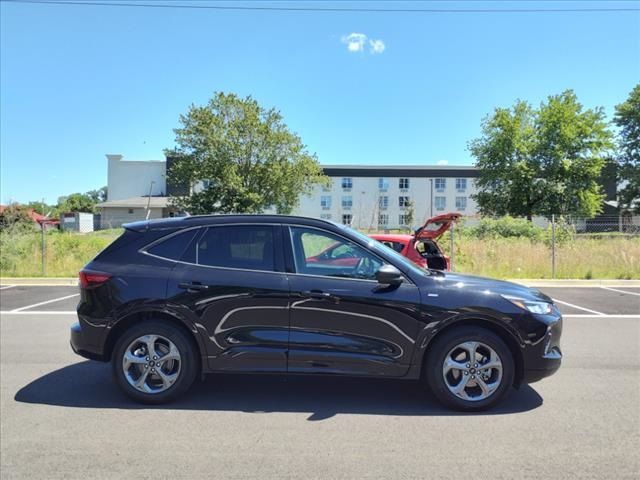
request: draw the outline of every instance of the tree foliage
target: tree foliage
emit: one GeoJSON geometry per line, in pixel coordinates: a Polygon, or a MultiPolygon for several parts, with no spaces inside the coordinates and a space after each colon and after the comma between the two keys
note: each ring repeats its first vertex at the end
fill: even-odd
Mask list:
{"type": "Polygon", "coordinates": [[[84,194],[80,193],[74,193],[70,195],[59,199],[58,208],[59,213],[72,212],[84,212],[93,213],[95,206],[98,202],[87,193],[84,194]]]}
{"type": "Polygon", "coordinates": [[[192,214],[223,213],[259,213],[272,206],[280,213],[290,213],[297,204],[300,194],[309,193],[314,184],[325,184],[327,180],[315,156],[308,153],[300,138],[289,130],[279,112],[274,109],[265,110],[252,97],[240,98],[234,94],[216,93],[205,106],[191,106],[186,114],[180,116],[180,127],[175,129],[177,149],[166,152],[177,159],[168,171],[168,181],[175,185],[189,185],[192,195],[171,197],[173,204],[192,214]],[[197,189],[198,182],[208,181],[208,188],[197,189]]]}
{"type": "Polygon", "coordinates": [[[475,196],[482,214],[524,216],[530,219],[534,215],[568,214],[591,216],[601,211],[603,197],[599,183],[599,177],[612,144],[612,136],[607,127],[602,108],[584,110],[573,91],[568,90],[559,95],[551,96],[536,109],[526,102],[518,100],[511,108],[497,108],[492,115],[483,120],[481,137],[470,142],[469,148],[480,170],[480,176],[477,181],[478,192],[475,196]]]}
{"type": "Polygon", "coordinates": [[[636,212],[640,212],[640,83],[633,88],[625,102],[616,106],[614,122],[620,129],[619,136],[619,147],[620,179],[625,182],[619,193],[620,202],[623,207],[635,209],[636,212]]]}

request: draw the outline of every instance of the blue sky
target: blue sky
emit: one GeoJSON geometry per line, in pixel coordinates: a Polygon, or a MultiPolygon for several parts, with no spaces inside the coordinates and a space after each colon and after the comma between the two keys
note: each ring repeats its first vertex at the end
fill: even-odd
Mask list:
{"type": "MultiPolygon", "coordinates": [[[[537,104],[547,96],[572,87],[585,107],[603,106],[610,117],[616,104],[622,102],[640,78],[640,12],[453,14],[219,11],[1,3],[1,50],[0,69],[1,107],[1,201],[55,200],[60,195],[97,188],[106,184],[106,153],[122,153],[126,159],[160,159],[164,148],[173,146],[173,128],[191,103],[202,104],[217,90],[253,96],[264,106],[279,108],[287,123],[325,164],[435,164],[442,160],[454,164],[471,164],[466,142],[479,134],[481,119],[497,106],[510,106],[518,97],[537,104]],[[351,51],[346,37],[353,32],[366,35],[366,42],[351,36],[351,51]]],[[[391,6],[413,8],[640,7],[640,2],[570,2],[397,2],[391,6]]],[[[315,2],[321,6],[385,7],[385,2],[315,2]]],[[[296,5],[300,2],[264,2],[260,5],[296,5]]]]}

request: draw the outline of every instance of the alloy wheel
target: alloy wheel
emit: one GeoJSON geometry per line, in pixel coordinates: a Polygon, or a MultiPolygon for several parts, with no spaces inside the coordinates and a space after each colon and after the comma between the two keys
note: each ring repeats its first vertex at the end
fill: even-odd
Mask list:
{"type": "Polygon", "coordinates": [[[137,338],[128,345],[123,354],[122,365],[124,375],[128,383],[136,389],[147,394],[155,394],[166,391],[175,383],[180,374],[182,363],[180,352],[173,342],[164,336],[149,334],[137,338]]]}
{"type": "Polygon", "coordinates": [[[442,374],[446,385],[449,391],[459,398],[468,401],[479,401],[487,399],[497,390],[501,383],[503,374],[503,366],[499,355],[490,347],[482,342],[468,341],[459,344],[448,352],[443,363],[442,374]]]}

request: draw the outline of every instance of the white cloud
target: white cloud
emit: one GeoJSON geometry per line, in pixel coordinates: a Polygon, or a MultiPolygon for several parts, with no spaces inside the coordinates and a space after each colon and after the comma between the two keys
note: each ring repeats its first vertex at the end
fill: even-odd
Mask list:
{"type": "Polygon", "coordinates": [[[379,39],[369,39],[366,34],[353,32],[341,38],[342,43],[347,45],[348,51],[354,53],[363,52],[368,44],[370,54],[380,54],[384,52],[386,46],[383,40],[379,39]]]}
{"type": "Polygon", "coordinates": [[[375,54],[379,54],[383,53],[386,47],[384,42],[380,39],[373,39],[369,40],[370,49],[370,53],[375,54]]]}
{"type": "Polygon", "coordinates": [[[342,37],[342,43],[346,44],[349,52],[362,52],[366,43],[367,39],[367,35],[360,33],[349,33],[351,34],[342,37]]]}
{"type": "Polygon", "coordinates": [[[444,160],[439,160],[437,161],[437,165],[448,165],[449,162],[450,161],[442,159],[444,160]]]}

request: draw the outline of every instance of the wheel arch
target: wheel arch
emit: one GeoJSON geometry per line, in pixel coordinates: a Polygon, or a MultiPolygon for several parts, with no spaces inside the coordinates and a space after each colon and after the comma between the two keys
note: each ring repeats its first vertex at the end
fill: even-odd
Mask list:
{"type": "Polygon", "coordinates": [[[472,327],[483,328],[497,335],[500,339],[504,341],[511,353],[514,360],[515,371],[514,380],[514,385],[517,389],[521,384],[524,374],[524,358],[517,337],[505,326],[498,322],[480,318],[463,318],[449,323],[429,338],[422,350],[422,357],[420,363],[420,376],[424,375],[425,367],[429,350],[434,341],[439,338],[447,332],[458,328],[471,326],[472,327]]]}
{"type": "Polygon", "coordinates": [[[127,314],[114,323],[110,330],[105,343],[104,357],[106,361],[110,361],[117,340],[131,327],[143,321],[151,320],[169,323],[177,327],[184,333],[191,342],[199,358],[199,373],[202,373],[206,362],[204,354],[205,350],[195,326],[191,327],[182,318],[167,311],[147,310],[141,310],[133,312],[127,314]]]}

